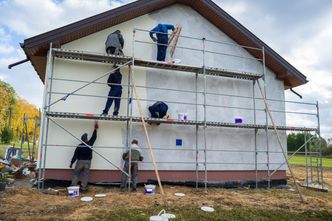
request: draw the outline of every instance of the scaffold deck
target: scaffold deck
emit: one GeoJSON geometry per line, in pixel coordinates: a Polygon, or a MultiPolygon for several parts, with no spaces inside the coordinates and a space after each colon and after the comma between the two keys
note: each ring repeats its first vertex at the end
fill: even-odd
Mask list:
{"type": "MultiPolygon", "coordinates": [[[[121,121],[129,121],[131,117],[123,116],[116,116],[96,114],[80,113],[55,112],[54,112],[47,112],[47,116],[51,117],[64,118],[75,118],[79,119],[98,120],[121,121]]],[[[144,120],[148,123],[172,124],[181,125],[195,125],[204,126],[204,121],[185,120],[167,119],[149,118],[145,117],[144,120]]],[[[259,129],[265,129],[266,125],[250,124],[239,124],[223,122],[217,122],[207,121],[205,126],[212,127],[217,127],[236,128],[259,129]]],[[[298,127],[280,126],[276,126],[276,130],[291,131],[316,131],[316,128],[298,127]]],[[[142,122],[141,118],[136,116],[131,118],[133,122],[142,122]]],[[[273,130],[273,126],[269,125],[268,128],[269,130],[273,130]]]]}
{"type": "MultiPolygon", "coordinates": [[[[85,61],[106,63],[123,64],[132,61],[132,57],[128,56],[119,56],[115,55],[99,54],[90,52],[69,50],[65,49],[53,49],[52,53],[54,57],[65,59],[80,60],[85,61]]],[[[167,70],[171,70],[203,74],[204,68],[199,66],[195,66],[180,64],[173,64],[173,63],[157,61],[141,59],[142,58],[134,58],[134,65],[137,66],[151,68],[155,68],[167,70]]],[[[256,80],[262,77],[262,74],[247,72],[236,71],[224,69],[219,68],[205,67],[205,73],[208,75],[240,79],[249,80],[256,80]]]]}

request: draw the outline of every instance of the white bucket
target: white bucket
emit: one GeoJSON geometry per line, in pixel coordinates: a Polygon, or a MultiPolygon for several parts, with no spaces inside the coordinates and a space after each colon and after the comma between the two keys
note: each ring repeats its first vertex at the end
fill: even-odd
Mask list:
{"type": "Polygon", "coordinates": [[[155,194],[155,191],[156,187],[157,186],[153,185],[148,184],[150,185],[145,185],[145,194],[151,195],[155,194]]]}
{"type": "Polygon", "coordinates": [[[161,210],[157,216],[151,216],[149,220],[150,221],[167,221],[169,220],[167,216],[164,215],[166,215],[166,211],[164,210],[165,209],[161,210]]]}
{"type": "Polygon", "coordinates": [[[188,113],[178,113],[178,120],[188,120],[188,113]]]}
{"type": "Polygon", "coordinates": [[[67,188],[68,192],[68,196],[70,197],[74,197],[79,196],[79,186],[71,186],[67,188]]]}

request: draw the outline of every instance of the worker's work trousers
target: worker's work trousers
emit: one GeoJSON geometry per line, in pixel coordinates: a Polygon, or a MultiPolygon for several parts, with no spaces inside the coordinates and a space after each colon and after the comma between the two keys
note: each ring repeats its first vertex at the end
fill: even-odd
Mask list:
{"type": "Polygon", "coordinates": [[[105,107],[104,111],[103,109],[103,114],[108,114],[110,108],[114,99],[114,110],[113,115],[116,116],[118,115],[120,106],[122,91],[123,90],[112,90],[112,88],[109,92],[107,101],[105,107]]]}
{"type": "MultiPolygon", "coordinates": [[[[131,163],[131,181],[132,185],[131,188],[135,190],[137,186],[137,180],[138,168],[138,164],[136,163],[131,163]]],[[[121,179],[121,183],[120,188],[122,189],[126,188],[127,184],[128,176],[126,174],[122,173],[121,179]]],[[[129,162],[125,162],[125,164],[123,170],[127,173],[129,174],[129,162]]]]}
{"type": "Polygon", "coordinates": [[[81,187],[82,190],[87,190],[88,181],[90,168],[91,164],[91,160],[78,160],[75,167],[73,176],[71,186],[76,186],[79,180],[81,174],[82,174],[81,187]]]}
{"type": "Polygon", "coordinates": [[[167,107],[153,106],[155,105],[149,107],[149,112],[151,113],[151,117],[154,118],[163,118],[167,113],[168,108],[167,107]]]}
{"type": "Polygon", "coordinates": [[[166,56],[167,46],[162,45],[158,45],[157,50],[157,61],[165,61],[166,56]]]}
{"type": "Polygon", "coordinates": [[[160,61],[165,61],[167,48],[168,40],[168,39],[167,35],[162,35],[164,36],[159,36],[157,42],[158,42],[157,47],[157,60],[160,61]]]}
{"type": "Polygon", "coordinates": [[[108,47],[106,50],[107,54],[118,55],[124,56],[122,55],[124,55],[122,49],[114,47],[108,47]]]}

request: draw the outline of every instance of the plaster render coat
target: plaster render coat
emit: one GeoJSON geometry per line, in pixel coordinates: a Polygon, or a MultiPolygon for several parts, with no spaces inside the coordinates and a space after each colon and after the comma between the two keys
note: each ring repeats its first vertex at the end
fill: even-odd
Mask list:
{"type": "MultiPolygon", "coordinates": [[[[108,34],[120,29],[125,40],[124,55],[132,56],[133,29],[137,28],[149,30],[159,23],[182,24],[182,35],[191,36],[199,39],[180,38],[177,45],[201,50],[203,46],[202,38],[235,44],[230,38],[190,7],[177,4],[120,24],[66,44],[61,48],[100,53],[104,53],[104,43],[108,34]]],[[[255,129],[207,128],[207,154],[208,170],[255,170],[254,136],[255,129]]],[[[195,126],[163,125],[157,126],[148,126],[148,130],[160,170],[195,170],[195,126]],[[176,146],[176,139],[182,139],[182,146],[176,146]],[[169,148],[169,150],[156,150],[159,148],[169,148]]],[[[105,105],[109,87],[105,84],[108,76],[100,80],[101,84],[92,84],[76,93],[86,95],[95,95],[100,97],[82,96],[74,95],[52,106],[51,111],[100,114],[105,105]]],[[[182,72],[135,67],[134,78],[136,85],[172,89],[195,90],[195,74],[182,72]]],[[[121,155],[126,145],[126,122],[99,121],[100,127],[94,149],[117,165],[121,165],[121,155]]],[[[66,169],[68,166],[78,141],[51,122],[49,129],[46,168],[66,169]]],[[[68,60],[54,59],[53,78],[61,78],[84,81],[91,81],[111,70],[113,65],[108,64],[86,63],[68,60]]],[[[176,119],[179,112],[187,112],[190,119],[195,120],[195,106],[181,103],[195,103],[195,93],[138,88],[138,93],[141,99],[160,100],[168,103],[170,116],[176,119]],[[170,103],[175,101],[179,103],[170,103]]],[[[205,52],[205,66],[258,73],[264,71],[261,63],[253,59],[248,59],[205,52]]],[[[252,96],[253,90],[253,81],[219,77],[207,76],[207,92],[246,96],[252,96]]],[[[222,107],[207,106],[207,121],[228,122],[234,122],[234,117],[241,116],[245,123],[254,123],[253,111],[222,107]]],[[[253,108],[253,99],[246,99],[212,95],[207,95],[207,105],[216,105],[247,108],[253,108]]],[[[63,119],[54,119],[79,138],[86,131],[91,137],[94,122],[87,120],[63,119]]],[[[266,69],[267,94],[269,98],[284,100],[284,86],[282,81],[276,79],[275,74],[266,69]]],[[[212,43],[205,41],[205,50],[245,57],[252,57],[242,48],[233,45],[212,43]]],[[[177,48],[174,57],[181,59],[182,64],[202,66],[203,61],[202,51],[195,51],[177,48]]],[[[85,84],[71,81],[52,80],[52,91],[57,92],[52,94],[51,101],[54,101],[65,95],[57,93],[68,93],[85,84]]],[[[139,140],[146,162],[140,165],[141,170],[153,170],[142,126],[138,124],[133,124],[133,137],[139,140]]],[[[271,169],[276,168],[284,161],[275,135],[273,131],[269,131],[269,150],[277,153],[270,153],[271,169]]],[[[258,160],[258,169],[267,170],[266,137],[264,130],[259,130],[257,136],[258,160]]],[[[156,46],[151,44],[135,43],[135,57],[152,60],[156,59],[156,46]]],[[[127,95],[128,67],[121,68],[123,89],[120,115],[126,115],[127,105],[127,95]]],[[[198,146],[200,150],[198,157],[200,170],[204,170],[204,154],[203,129],[199,128],[198,146]]],[[[114,168],[94,153],[92,163],[92,169],[105,170],[114,168]]],[[[152,43],[147,32],[136,31],[135,39],[152,43]]],[[[279,125],[285,125],[285,117],[283,113],[273,113],[275,122],[279,125]]],[[[257,124],[265,124],[265,111],[256,111],[257,124]]],[[[270,103],[270,108],[274,110],[285,110],[284,103],[280,102],[270,103]]],[[[202,92],[204,88],[204,83],[203,75],[198,76],[198,91],[202,92]]],[[[154,102],[150,101],[142,101],[145,116],[149,116],[147,109],[154,102]]],[[[201,104],[198,109],[198,120],[203,120],[203,108],[201,104]]],[[[133,101],[133,116],[139,116],[136,101],[133,101]]],[[[265,104],[260,100],[256,100],[256,109],[263,109],[265,104]]],[[[286,133],[281,131],[282,143],[286,148],[286,133]]],[[[202,104],[204,100],[203,93],[198,93],[198,103],[202,104]]],[[[255,97],[262,97],[256,83],[255,90],[255,97]]],[[[113,112],[113,104],[109,113],[113,112]]]]}

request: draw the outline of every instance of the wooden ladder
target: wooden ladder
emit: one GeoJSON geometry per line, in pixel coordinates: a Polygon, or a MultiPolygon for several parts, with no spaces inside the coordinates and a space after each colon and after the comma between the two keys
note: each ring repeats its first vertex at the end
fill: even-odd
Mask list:
{"type": "Polygon", "coordinates": [[[170,48],[170,56],[172,59],[176,48],[176,46],[180,35],[181,29],[182,31],[182,26],[178,24],[177,24],[174,30],[170,36],[169,39],[168,44],[170,48]]]}

